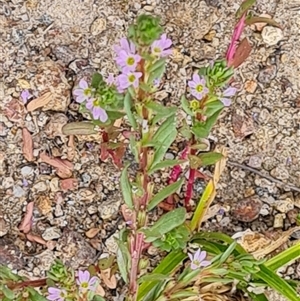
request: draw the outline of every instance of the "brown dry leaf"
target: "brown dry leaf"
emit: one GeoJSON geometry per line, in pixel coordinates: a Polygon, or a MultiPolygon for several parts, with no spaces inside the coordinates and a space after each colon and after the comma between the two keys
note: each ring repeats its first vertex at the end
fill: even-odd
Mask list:
{"type": "Polygon", "coordinates": [[[244,38],[237,47],[236,52],[233,59],[230,63],[230,66],[232,66],[235,68],[236,68],[244,62],[250,54],[251,50],[252,49],[250,44],[249,43],[247,38],[244,38]]]}
{"type": "Polygon", "coordinates": [[[56,169],[56,173],[60,178],[65,179],[72,177],[72,171],[68,170],[70,171],[67,171],[56,168],[55,171],[56,169]]]}
{"type": "Polygon", "coordinates": [[[4,113],[5,115],[10,121],[15,122],[20,124],[23,123],[23,118],[25,114],[24,111],[24,105],[17,99],[12,99],[9,103],[8,102],[4,108],[4,113]]]}
{"type": "Polygon", "coordinates": [[[44,106],[49,103],[52,98],[51,94],[50,92],[46,92],[46,93],[39,97],[31,101],[27,106],[27,110],[30,112],[31,112],[39,108],[44,106]]]}
{"type": "Polygon", "coordinates": [[[32,218],[34,206],[34,202],[31,202],[27,204],[26,211],[25,215],[19,227],[19,230],[25,232],[23,233],[27,233],[31,230],[32,218]]]}
{"type": "Polygon", "coordinates": [[[236,138],[244,139],[247,136],[251,135],[255,130],[254,123],[252,118],[242,113],[235,112],[232,116],[232,121],[233,131],[235,135],[236,138]]]}
{"type": "Polygon", "coordinates": [[[260,259],[265,257],[267,255],[279,248],[282,245],[288,241],[291,234],[292,234],[295,232],[300,230],[300,227],[295,227],[293,228],[283,232],[280,236],[279,239],[271,241],[272,242],[268,244],[265,246],[261,246],[263,245],[259,244],[259,250],[258,250],[251,254],[257,259],[260,259]]]}
{"type": "Polygon", "coordinates": [[[39,236],[29,233],[27,235],[26,233],[26,238],[30,241],[40,243],[38,244],[46,245],[47,243],[44,239],[39,236]]]}
{"type": "Polygon", "coordinates": [[[22,131],[23,146],[22,148],[23,154],[26,160],[31,162],[32,161],[34,160],[33,151],[33,142],[32,137],[30,133],[27,128],[23,128],[22,131]]]}
{"type": "Polygon", "coordinates": [[[88,238],[92,238],[94,237],[99,233],[100,229],[98,228],[93,228],[89,229],[89,230],[85,232],[85,234],[88,238]]]}
{"type": "Polygon", "coordinates": [[[95,295],[100,295],[98,296],[104,297],[105,296],[105,292],[103,288],[99,283],[98,286],[97,286],[95,291],[95,295]]]}
{"type": "Polygon", "coordinates": [[[96,238],[92,238],[89,242],[93,248],[99,251],[103,250],[102,249],[102,247],[101,240],[96,238]]]}
{"type": "Polygon", "coordinates": [[[66,179],[60,180],[60,184],[59,185],[61,189],[65,191],[70,190],[74,190],[78,188],[78,179],[74,178],[68,178],[70,179],[66,179]]]}
{"type": "Polygon", "coordinates": [[[105,270],[101,270],[101,278],[107,287],[111,289],[115,289],[117,285],[117,283],[115,275],[111,275],[111,268],[109,268],[105,270]]]}
{"type": "Polygon", "coordinates": [[[68,143],[67,156],[68,160],[72,161],[74,159],[75,155],[75,148],[74,139],[74,135],[70,135],[69,138],[68,143]]]}
{"type": "Polygon", "coordinates": [[[257,82],[253,80],[249,80],[245,82],[244,86],[245,90],[249,93],[254,93],[257,87],[257,82]]]}
{"type": "Polygon", "coordinates": [[[40,156],[39,155],[41,161],[50,165],[54,167],[62,174],[72,174],[73,166],[73,165],[70,161],[58,158],[52,158],[45,154],[46,153],[41,153],[40,156]]]}

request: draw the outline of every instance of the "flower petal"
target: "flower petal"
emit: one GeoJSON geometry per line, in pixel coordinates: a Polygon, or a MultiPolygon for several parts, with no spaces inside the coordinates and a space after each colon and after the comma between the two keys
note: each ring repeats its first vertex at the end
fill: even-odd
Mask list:
{"type": "Polygon", "coordinates": [[[194,255],[194,260],[201,261],[200,259],[201,253],[201,249],[199,248],[194,255]]]}
{"type": "Polygon", "coordinates": [[[195,83],[198,84],[200,83],[200,76],[196,73],[194,73],[192,78],[195,83]]]}
{"type": "Polygon", "coordinates": [[[227,97],[234,96],[236,94],[237,90],[237,89],[233,87],[231,87],[227,88],[224,92],[223,95],[227,97]]]}
{"type": "Polygon", "coordinates": [[[226,108],[227,107],[231,105],[231,99],[227,98],[221,98],[220,100],[223,104],[226,108]]]}
{"type": "Polygon", "coordinates": [[[205,267],[210,265],[211,263],[212,262],[208,261],[205,260],[201,262],[200,265],[200,266],[205,267]]]}
{"type": "Polygon", "coordinates": [[[206,251],[201,251],[199,256],[198,259],[201,263],[204,259],[205,259],[207,255],[206,251]]]}
{"type": "MultiPolygon", "coordinates": [[[[100,121],[104,123],[108,120],[108,116],[105,110],[101,108],[100,121]]],[[[95,277],[96,279],[97,281],[97,277],[95,277]]]]}
{"type": "Polygon", "coordinates": [[[62,290],[57,288],[51,287],[50,288],[49,286],[48,291],[50,294],[55,294],[59,295],[61,291],[62,290]]]}
{"type": "Polygon", "coordinates": [[[191,269],[194,270],[198,269],[200,267],[197,265],[193,262],[191,262],[191,269]]]}
{"type": "Polygon", "coordinates": [[[83,79],[81,79],[79,83],[79,87],[82,89],[87,89],[88,87],[88,86],[87,82],[83,79]]]}

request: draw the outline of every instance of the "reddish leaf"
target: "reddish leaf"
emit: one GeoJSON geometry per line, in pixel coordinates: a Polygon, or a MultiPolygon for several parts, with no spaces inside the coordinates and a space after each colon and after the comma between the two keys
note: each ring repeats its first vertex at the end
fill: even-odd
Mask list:
{"type": "Polygon", "coordinates": [[[31,230],[32,220],[33,210],[34,206],[34,202],[31,202],[27,204],[26,211],[25,215],[19,227],[19,230],[25,232],[23,233],[27,233],[31,230]]]}
{"type": "Polygon", "coordinates": [[[26,238],[30,241],[40,243],[38,244],[46,245],[47,243],[44,239],[39,236],[29,233],[27,235],[26,233],[26,238]]]}
{"type": "Polygon", "coordinates": [[[30,133],[27,128],[23,128],[22,131],[23,146],[22,148],[23,154],[27,161],[32,161],[34,160],[33,151],[33,142],[32,137],[30,133]]]}
{"type": "Polygon", "coordinates": [[[70,161],[58,158],[52,158],[45,154],[46,153],[41,153],[40,156],[39,155],[41,161],[50,165],[56,168],[58,173],[59,173],[62,175],[68,175],[71,173],[72,175],[73,165],[70,161]]]}
{"type": "Polygon", "coordinates": [[[4,113],[5,115],[10,121],[18,123],[22,123],[24,114],[24,106],[20,101],[16,99],[12,99],[9,103],[8,102],[4,108],[4,113]]]}
{"type": "Polygon", "coordinates": [[[30,112],[35,110],[48,104],[52,98],[52,96],[51,92],[46,92],[46,93],[39,97],[31,101],[27,106],[27,110],[30,112]]]}
{"type": "Polygon", "coordinates": [[[237,48],[233,59],[232,60],[228,62],[228,66],[232,66],[235,68],[236,68],[242,64],[248,57],[251,51],[251,46],[249,43],[247,38],[244,38],[240,43],[237,48]]]}

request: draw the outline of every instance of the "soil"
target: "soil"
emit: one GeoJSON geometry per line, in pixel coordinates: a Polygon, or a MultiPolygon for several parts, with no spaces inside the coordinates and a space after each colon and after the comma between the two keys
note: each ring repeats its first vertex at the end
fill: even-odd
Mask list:
{"type": "MultiPolygon", "coordinates": [[[[101,162],[99,158],[99,139],[97,135],[72,139],[63,135],[61,127],[68,122],[83,119],[71,94],[73,86],[83,77],[90,77],[94,70],[106,75],[117,72],[113,59],[112,47],[125,33],[130,23],[143,11],[160,16],[166,32],[173,42],[174,52],[168,63],[167,73],[157,97],[163,102],[178,106],[180,97],[185,91],[187,81],[195,70],[215,59],[224,57],[235,23],[235,13],[242,1],[156,0],[139,1],[125,0],[0,0],[0,197],[0,264],[8,265],[22,275],[35,279],[43,277],[55,258],[60,258],[73,268],[86,267],[99,258],[114,254],[117,248],[114,237],[125,224],[119,212],[122,200],[119,188],[120,171],[109,161],[101,162]],[[33,210],[32,228],[29,237],[24,229],[20,231],[26,210],[33,210]],[[66,160],[63,171],[59,171],[48,161],[50,155],[66,160]],[[24,104],[20,96],[26,88],[31,94],[28,104],[24,104]],[[31,137],[33,153],[23,141],[31,137]]],[[[285,237],[280,246],[268,253],[269,256],[295,243],[300,237],[300,232],[296,226],[296,218],[300,211],[300,165],[299,161],[300,117],[300,53],[300,2],[287,0],[258,0],[252,11],[256,15],[267,14],[279,23],[283,29],[263,25],[247,27],[243,35],[249,39],[252,49],[250,56],[236,71],[233,83],[239,91],[230,107],[226,109],[209,137],[211,148],[224,145],[228,153],[228,162],[219,184],[215,203],[219,210],[204,224],[204,229],[213,229],[246,239],[244,231],[249,230],[260,235],[250,241],[254,253],[262,248],[261,239],[272,245],[281,237],[285,237]]],[[[300,263],[296,262],[279,271],[287,279],[300,279],[300,263]]],[[[201,195],[205,184],[200,180],[195,184],[194,201],[201,195]]],[[[169,150],[169,156],[176,156],[181,148],[180,141],[169,150]]],[[[106,289],[108,298],[116,300],[118,292],[106,289]]],[[[166,180],[167,173],[157,179],[158,186],[166,180]]],[[[212,170],[206,169],[204,173],[211,175],[212,170]]],[[[179,118],[185,118],[180,112],[179,118]]]]}

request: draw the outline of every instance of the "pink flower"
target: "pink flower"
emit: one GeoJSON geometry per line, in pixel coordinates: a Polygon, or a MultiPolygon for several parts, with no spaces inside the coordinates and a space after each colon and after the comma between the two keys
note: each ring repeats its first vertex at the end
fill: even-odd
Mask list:
{"type": "Polygon", "coordinates": [[[129,41],[125,38],[121,38],[120,41],[120,46],[118,45],[113,46],[114,50],[117,54],[118,55],[122,50],[128,53],[129,54],[134,54],[136,51],[135,44],[134,46],[133,42],[129,41]]]}
{"type": "Polygon", "coordinates": [[[92,115],[93,115],[93,119],[98,120],[99,120],[104,123],[105,122],[107,121],[108,117],[107,113],[106,112],[100,105],[100,101],[97,99],[89,99],[86,104],[86,108],[91,111],[92,115]]]}
{"type": "Polygon", "coordinates": [[[55,288],[53,287],[49,287],[48,290],[49,295],[47,297],[48,300],[55,301],[64,301],[67,296],[67,294],[66,290],[62,289],[55,288]]]}
{"type": "Polygon", "coordinates": [[[164,57],[169,55],[172,54],[172,50],[171,49],[167,49],[172,45],[172,43],[171,39],[168,39],[166,35],[167,34],[163,34],[160,39],[153,42],[151,46],[151,51],[153,55],[160,57],[164,57]]]}
{"type": "Polygon", "coordinates": [[[191,269],[194,270],[195,270],[201,267],[205,267],[211,264],[211,262],[206,260],[203,259],[205,259],[207,254],[206,251],[201,251],[201,249],[199,248],[194,255],[190,253],[188,253],[188,255],[191,261],[191,269]]]}
{"type": "Polygon", "coordinates": [[[188,85],[191,89],[191,94],[197,98],[199,100],[200,100],[205,96],[208,94],[209,90],[206,86],[206,82],[204,78],[200,78],[200,76],[199,75],[195,73],[193,76],[192,81],[190,81],[189,80],[188,85]]]}
{"type": "Polygon", "coordinates": [[[229,97],[234,96],[236,93],[237,89],[233,87],[230,87],[226,89],[223,93],[223,95],[224,97],[219,100],[223,103],[224,106],[230,106],[231,102],[231,99],[227,97],[229,97]]]}
{"type": "Polygon", "coordinates": [[[140,72],[125,72],[121,74],[120,74],[117,79],[118,85],[118,89],[122,91],[132,85],[135,88],[137,88],[139,84],[139,79],[142,75],[142,73],[140,72]]]}
{"type": "Polygon", "coordinates": [[[116,58],[116,62],[123,71],[124,72],[126,72],[135,71],[138,63],[141,59],[140,55],[128,53],[124,50],[120,50],[122,51],[118,52],[118,56],[116,58]]]}
{"type": "Polygon", "coordinates": [[[107,85],[111,86],[112,85],[115,83],[115,79],[113,74],[111,72],[106,80],[107,85]]]}
{"type": "Polygon", "coordinates": [[[81,103],[88,100],[92,97],[92,91],[89,87],[87,83],[84,79],[81,79],[78,86],[80,87],[76,89],[75,89],[73,93],[75,96],[77,102],[80,103],[81,103]]]}
{"type": "Polygon", "coordinates": [[[94,276],[91,279],[89,271],[79,271],[78,273],[78,277],[77,281],[76,281],[79,286],[79,290],[83,293],[85,293],[89,291],[95,291],[98,279],[98,278],[94,276]]]}

